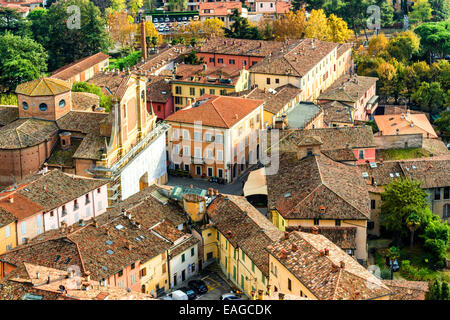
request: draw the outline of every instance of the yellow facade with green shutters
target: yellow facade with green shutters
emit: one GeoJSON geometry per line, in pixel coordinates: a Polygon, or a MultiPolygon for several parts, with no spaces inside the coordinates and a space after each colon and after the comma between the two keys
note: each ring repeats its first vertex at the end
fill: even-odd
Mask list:
{"type": "Polygon", "coordinates": [[[249,83],[249,71],[244,69],[240,71],[240,75],[235,84],[228,84],[208,83],[183,80],[172,80],[171,83],[174,106],[174,112],[184,107],[189,105],[198,98],[204,94],[219,95],[229,95],[230,93],[239,92],[248,89],[249,83]]]}
{"type": "Polygon", "coordinates": [[[245,294],[249,297],[252,297],[252,292],[254,293],[253,297],[257,298],[259,289],[266,293],[268,279],[244,251],[240,248],[235,248],[227,238],[221,233],[218,230],[216,237],[218,248],[218,259],[219,265],[226,276],[245,294]]]}

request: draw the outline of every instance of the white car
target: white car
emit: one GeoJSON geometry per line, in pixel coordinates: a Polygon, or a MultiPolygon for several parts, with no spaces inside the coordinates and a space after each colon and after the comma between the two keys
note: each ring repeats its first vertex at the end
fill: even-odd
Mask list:
{"type": "Polygon", "coordinates": [[[162,297],[162,300],[188,300],[188,298],[187,294],[180,290],[176,290],[171,293],[167,294],[166,296],[162,297]]]}

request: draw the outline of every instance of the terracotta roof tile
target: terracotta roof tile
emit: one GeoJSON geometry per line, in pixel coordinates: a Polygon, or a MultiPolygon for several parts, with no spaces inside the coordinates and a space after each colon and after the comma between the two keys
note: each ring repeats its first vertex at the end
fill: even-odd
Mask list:
{"type": "Polygon", "coordinates": [[[290,75],[300,77],[304,76],[309,71],[317,65],[322,59],[333,51],[338,45],[337,43],[327,42],[315,39],[302,39],[277,54],[267,57],[250,68],[250,71],[256,73],[290,75]]]}
{"type": "Polygon", "coordinates": [[[353,123],[352,118],[351,111],[351,107],[340,102],[336,101],[325,103],[320,105],[324,111],[324,122],[329,125],[333,122],[347,123],[351,124],[353,123]]]}
{"type": "Polygon", "coordinates": [[[238,9],[240,13],[242,9],[242,4],[239,2],[207,2],[203,3],[200,3],[199,8],[199,15],[202,16],[223,16],[230,15],[232,14],[231,10],[238,9]],[[208,12],[204,12],[204,10],[211,10],[208,12]]]}
{"type": "Polygon", "coordinates": [[[215,85],[226,86],[234,87],[239,79],[241,75],[241,69],[235,67],[229,66],[216,66],[196,65],[181,64],[176,68],[175,77],[171,82],[174,83],[182,83],[180,82],[192,83],[215,84],[215,85]]]}
{"type": "Polygon", "coordinates": [[[97,64],[105,60],[109,59],[109,55],[105,54],[101,52],[95,54],[78,60],[74,62],[64,66],[54,71],[51,76],[52,78],[56,78],[64,80],[69,80],[73,77],[82,72],[87,70],[97,64]]]}
{"type": "Polygon", "coordinates": [[[437,135],[427,118],[425,114],[421,113],[411,114],[413,113],[405,114],[377,115],[373,117],[380,131],[384,135],[396,135],[398,129],[398,134],[409,134],[420,133],[431,138],[437,138],[437,135]]]}
{"type": "Polygon", "coordinates": [[[429,290],[429,286],[428,282],[422,281],[393,280],[383,280],[383,283],[389,287],[394,293],[390,300],[425,300],[426,294],[429,290]]]}
{"type": "Polygon", "coordinates": [[[363,97],[366,92],[375,84],[378,78],[374,77],[369,77],[354,75],[356,76],[350,77],[347,75],[343,75],[338,79],[316,99],[321,100],[327,100],[334,101],[349,102],[353,103],[356,102],[363,97]]]}
{"type": "Polygon", "coordinates": [[[268,206],[277,210],[284,218],[297,219],[311,219],[315,218],[326,219],[366,219],[370,218],[369,197],[365,181],[362,176],[349,166],[333,161],[322,155],[312,155],[298,161],[294,154],[281,153],[278,174],[267,176],[268,196],[268,206]],[[325,211],[320,210],[325,205],[325,211]]]}
{"type": "Polygon", "coordinates": [[[325,237],[321,235],[317,235],[295,231],[290,233],[287,239],[283,239],[266,248],[270,253],[276,259],[285,267],[320,300],[359,300],[372,299],[392,294],[391,290],[380,280],[362,266],[354,259],[348,255],[341,249],[325,237]],[[279,256],[283,248],[287,253],[286,259],[279,256]],[[324,249],[328,249],[329,255],[322,255],[321,253],[324,249]],[[292,251],[292,243],[297,245],[297,251],[292,251]]]}
{"type": "Polygon", "coordinates": [[[206,126],[226,128],[230,128],[246,116],[263,104],[263,100],[257,100],[226,96],[220,96],[204,95],[197,100],[200,101],[205,101],[198,106],[184,109],[178,111],[166,118],[167,122],[193,123],[196,121],[201,121],[202,125],[206,126]]]}
{"type": "MultiPolygon", "coordinates": [[[[325,226],[316,226],[318,229],[318,234],[321,234],[338,246],[343,250],[350,249],[356,249],[356,235],[357,227],[345,227],[333,226],[329,227],[325,226]]],[[[300,232],[312,233],[314,227],[308,227],[302,226],[300,232]]]]}
{"type": "Polygon", "coordinates": [[[18,107],[16,106],[0,106],[0,127],[4,126],[18,119],[18,107]]]}
{"type": "Polygon", "coordinates": [[[242,249],[264,275],[267,276],[269,271],[268,254],[265,247],[277,240],[282,236],[282,232],[279,230],[264,217],[253,206],[244,204],[246,201],[240,197],[227,195],[220,195],[214,199],[207,209],[207,213],[221,234],[229,240],[233,246],[242,249]],[[228,231],[231,231],[231,235],[228,235],[228,231]]]}
{"type": "Polygon", "coordinates": [[[0,228],[9,224],[17,220],[17,217],[16,217],[11,213],[7,210],[3,208],[0,205],[0,228]]]}
{"type": "Polygon", "coordinates": [[[254,40],[240,39],[234,39],[222,38],[216,37],[218,38],[211,38],[206,41],[202,44],[198,50],[198,52],[222,54],[233,55],[247,56],[258,57],[266,57],[272,53],[277,52],[285,45],[283,42],[271,41],[254,40]]]}
{"type": "Polygon", "coordinates": [[[69,82],[63,80],[50,78],[43,78],[23,83],[18,85],[16,89],[16,93],[25,95],[30,96],[52,96],[70,91],[72,88],[72,84],[69,82]]]}
{"type": "Polygon", "coordinates": [[[0,149],[21,149],[39,144],[51,138],[58,130],[58,129],[55,123],[51,121],[28,118],[20,118],[0,128],[0,149]]]}
{"type": "Polygon", "coordinates": [[[167,103],[172,97],[171,90],[171,86],[170,82],[168,78],[163,76],[149,76],[147,84],[147,102],[154,102],[167,103]]]}

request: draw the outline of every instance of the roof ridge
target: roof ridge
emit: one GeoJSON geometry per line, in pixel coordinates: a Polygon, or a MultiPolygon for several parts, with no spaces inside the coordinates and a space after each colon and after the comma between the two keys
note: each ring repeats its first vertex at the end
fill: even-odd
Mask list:
{"type": "Polygon", "coordinates": [[[216,97],[218,98],[211,100],[213,101],[210,101],[212,106],[227,127],[230,128],[230,127],[223,117],[222,115],[217,108],[214,103],[214,101],[218,100],[219,99],[223,97],[221,96],[216,97]]]}

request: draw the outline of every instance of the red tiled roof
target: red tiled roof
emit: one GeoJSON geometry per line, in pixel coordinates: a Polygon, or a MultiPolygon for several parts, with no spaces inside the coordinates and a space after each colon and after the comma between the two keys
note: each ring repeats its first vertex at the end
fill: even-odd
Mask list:
{"type": "Polygon", "coordinates": [[[193,123],[197,121],[201,121],[202,125],[214,127],[230,128],[246,116],[263,104],[263,100],[246,99],[237,97],[221,96],[204,95],[196,101],[206,101],[199,105],[180,110],[166,118],[167,122],[193,123]]]}
{"type": "Polygon", "coordinates": [[[222,16],[231,15],[233,9],[238,9],[240,13],[242,9],[242,5],[241,2],[206,2],[204,3],[200,3],[199,10],[199,15],[202,16],[222,16]],[[204,10],[210,10],[210,12],[204,12],[204,10]]]}
{"type": "Polygon", "coordinates": [[[32,216],[37,213],[41,212],[45,209],[41,205],[18,193],[14,192],[15,193],[9,193],[9,195],[0,198],[0,207],[6,210],[11,213],[20,220],[24,219],[28,217],[32,216]],[[13,202],[11,203],[9,199],[11,197],[13,197],[13,202]]]}
{"type": "Polygon", "coordinates": [[[81,59],[71,63],[58,69],[53,72],[51,77],[60,79],[65,80],[69,80],[69,79],[103,61],[109,58],[109,55],[100,52],[93,55],[81,59]]]}

